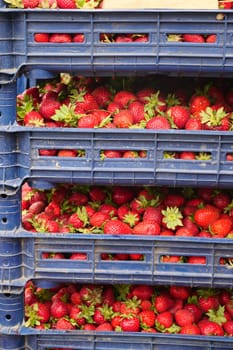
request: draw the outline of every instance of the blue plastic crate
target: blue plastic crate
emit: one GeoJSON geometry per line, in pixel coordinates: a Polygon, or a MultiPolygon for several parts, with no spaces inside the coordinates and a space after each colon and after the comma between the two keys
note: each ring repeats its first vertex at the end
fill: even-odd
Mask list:
{"type": "Polygon", "coordinates": [[[31,181],[39,179],[47,183],[59,183],[64,182],[85,184],[130,185],[186,186],[194,187],[199,186],[231,188],[232,182],[233,162],[226,159],[227,154],[233,154],[232,132],[213,132],[205,131],[169,130],[158,131],[145,129],[93,129],[61,128],[26,128],[18,126],[12,126],[7,128],[3,127],[0,133],[0,141],[1,147],[0,156],[2,160],[0,164],[0,187],[3,192],[6,186],[15,190],[25,179],[30,178],[31,181]],[[146,158],[100,158],[103,150],[123,150],[146,151],[146,158]],[[183,152],[181,151],[204,152],[209,153],[210,159],[206,160],[189,160],[166,158],[166,152],[183,152]],[[40,149],[75,149],[81,151],[81,156],[75,157],[41,156],[40,149]]]}
{"type": "Polygon", "coordinates": [[[233,284],[232,266],[228,265],[221,265],[220,259],[232,258],[232,242],[228,239],[189,238],[181,237],[169,237],[155,236],[151,237],[137,236],[118,236],[71,234],[45,234],[24,232],[19,229],[17,233],[2,232],[0,240],[1,245],[0,256],[0,281],[2,290],[6,290],[12,286],[24,286],[29,279],[46,280],[48,285],[61,281],[72,282],[103,283],[107,281],[111,283],[148,283],[170,285],[171,284],[210,287],[227,287],[233,284]],[[178,263],[164,262],[163,258],[168,256],[180,256],[186,258],[193,256],[198,256],[206,259],[205,264],[178,263]],[[126,252],[130,254],[141,254],[143,259],[138,261],[128,260],[106,260],[104,256],[109,255],[121,254],[126,252]],[[68,257],[73,253],[81,253],[86,255],[86,260],[72,260],[68,257]],[[46,253],[61,253],[66,257],[57,259],[42,257],[46,253]]]}
{"type": "Polygon", "coordinates": [[[158,350],[169,350],[173,349],[180,350],[221,350],[232,349],[233,342],[232,337],[202,336],[194,336],[174,334],[150,333],[103,332],[85,331],[75,331],[41,330],[25,327],[24,322],[24,314],[23,291],[17,288],[12,288],[11,292],[2,294],[0,292],[0,344],[5,347],[1,349],[22,350],[45,350],[55,348],[66,348],[74,350],[105,350],[109,349],[116,350],[158,350]]]}
{"type": "Polygon", "coordinates": [[[153,335],[140,333],[141,334],[130,333],[126,335],[118,332],[117,334],[112,333],[99,333],[82,335],[74,334],[53,335],[48,333],[47,335],[39,335],[41,334],[26,337],[27,350],[45,350],[47,346],[53,347],[55,346],[60,347],[65,346],[74,350],[144,350],[223,350],[232,349],[232,338],[228,336],[228,339],[219,339],[219,337],[210,337],[198,336],[194,337],[190,336],[184,336],[168,334],[157,334],[153,335]]]}
{"type": "Polygon", "coordinates": [[[233,74],[232,44],[233,24],[233,11],[229,10],[221,11],[222,16],[218,16],[220,10],[159,10],[134,10],[128,11],[114,10],[23,10],[2,9],[0,16],[1,37],[0,52],[1,69],[11,77],[13,72],[26,71],[37,69],[46,69],[50,71],[75,71],[85,75],[128,75],[134,73],[142,74],[147,73],[183,74],[208,76],[212,75],[229,76],[233,74]],[[71,34],[80,33],[84,35],[84,41],[80,43],[71,42],[66,44],[34,42],[34,34],[43,32],[48,34],[59,33],[67,33],[71,34]],[[188,33],[198,33],[205,35],[216,34],[218,39],[213,43],[193,43],[169,41],[168,36],[172,34],[181,34],[188,33]],[[147,34],[148,42],[101,42],[102,35],[131,34],[147,34]]]}

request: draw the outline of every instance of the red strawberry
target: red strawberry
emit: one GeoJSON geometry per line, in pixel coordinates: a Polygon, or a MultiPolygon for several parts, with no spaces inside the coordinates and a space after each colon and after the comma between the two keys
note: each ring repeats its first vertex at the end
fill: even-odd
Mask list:
{"type": "Polygon", "coordinates": [[[59,150],[57,154],[58,157],[77,157],[77,152],[76,150],[72,150],[65,149],[63,150],[59,150]]]}
{"type": "Polygon", "coordinates": [[[50,35],[49,42],[56,43],[67,43],[72,42],[72,38],[70,34],[63,34],[59,33],[55,33],[50,35]]]}
{"type": "Polygon", "coordinates": [[[177,299],[187,300],[191,293],[191,291],[190,287],[183,286],[179,286],[173,285],[169,287],[169,292],[172,298],[177,299]]]}
{"type": "Polygon", "coordinates": [[[207,110],[205,109],[211,105],[210,101],[206,96],[202,95],[193,95],[190,100],[189,104],[190,106],[190,110],[191,114],[195,114],[194,115],[199,113],[202,111],[207,110]]]}
{"type": "Polygon", "coordinates": [[[146,124],[146,129],[170,129],[171,127],[170,123],[166,117],[157,115],[157,116],[154,117],[148,120],[146,124]]]}
{"type": "Polygon", "coordinates": [[[213,237],[216,237],[221,238],[225,237],[230,233],[233,226],[233,222],[231,217],[227,217],[221,218],[220,216],[220,218],[216,220],[212,223],[209,225],[209,229],[213,237]]]}
{"type": "Polygon", "coordinates": [[[115,204],[120,205],[124,204],[130,201],[134,198],[134,191],[132,188],[126,187],[122,187],[116,186],[112,188],[112,200],[115,204]]]}
{"type": "Polygon", "coordinates": [[[209,225],[210,225],[219,218],[220,214],[218,209],[215,207],[211,205],[207,205],[202,208],[198,208],[194,213],[194,222],[203,229],[208,229],[209,225]]]}
{"type": "Polygon", "coordinates": [[[46,119],[50,120],[54,115],[56,111],[60,109],[61,105],[61,103],[57,100],[50,98],[45,98],[41,103],[39,109],[39,113],[46,119]]]}
{"type": "Polygon", "coordinates": [[[199,325],[193,324],[188,324],[183,326],[182,326],[180,330],[180,334],[195,335],[199,335],[201,334],[200,329],[198,326],[199,325]]]}
{"type": "Polygon", "coordinates": [[[75,1],[73,0],[57,0],[57,4],[58,8],[67,9],[74,9],[76,8],[75,1]]]}
{"type": "Polygon", "coordinates": [[[187,259],[187,263],[194,264],[206,264],[206,257],[202,256],[189,256],[187,259]]]}
{"type": "Polygon", "coordinates": [[[91,226],[100,227],[102,227],[110,218],[111,217],[107,214],[102,212],[98,212],[94,213],[91,217],[89,221],[90,221],[91,226]]]}
{"type": "Polygon", "coordinates": [[[185,107],[180,105],[176,105],[169,108],[167,111],[168,116],[170,117],[175,125],[178,129],[183,129],[185,126],[187,122],[190,117],[190,113],[188,109],[188,108],[185,107]]]}
{"type": "Polygon", "coordinates": [[[202,43],[206,41],[205,40],[203,36],[204,35],[196,34],[183,34],[182,37],[183,41],[188,42],[198,43],[202,43]]]}
{"type": "Polygon", "coordinates": [[[40,112],[34,111],[29,111],[24,117],[24,121],[23,121],[25,126],[31,126],[40,127],[45,126],[44,119],[40,112]]]}
{"type": "Polygon", "coordinates": [[[69,258],[71,260],[87,260],[87,253],[84,253],[78,252],[76,253],[72,253],[69,258]]]}
{"type": "Polygon", "coordinates": [[[113,331],[113,325],[112,327],[111,323],[107,322],[105,322],[99,325],[95,328],[95,331],[100,331],[104,332],[111,331],[109,332],[113,331]]]}
{"type": "Polygon", "coordinates": [[[161,294],[157,296],[156,296],[154,300],[154,306],[157,312],[160,313],[161,313],[168,310],[174,305],[174,301],[169,295],[165,294],[161,294]]]}
{"type": "Polygon", "coordinates": [[[52,304],[50,309],[51,317],[54,318],[58,319],[63,317],[69,314],[69,311],[68,304],[62,301],[63,300],[58,300],[56,299],[52,304]]]}
{"type": "Polygon", "coordinates": [[[94,114],[89,113],[79,118],[77,126],[80,128],[93,128],[98,126],[99,122],[99,118],[94,114]]]}
{"type": "Polygon", "coordinates": [[[131,227],[127,224],[119,220],[115,220],[113,219],[108,221],[107,221],[104,226],[104,233],[107,234],[127,234],[131,234],[132,232],[132,231],[131,227]]]}
{"type": "Polygon", "coordinates": [[[154,311],[150,310],[145,310],[140,312],[139,316],[141,328],[146,329],[150,327],[154,327],[156,318],[154,311]]]}
{"type": "Polygon", "coordinates": [[[159,207],[147,206],[149,207],[146,207],[144,212],[143,215],[143,220],[146,221],[152,221],[157,222],[160,226],[162,222],[162,217],[161,208],[159,207]]]}
{"type": "Polygon", "coordinates": [[[193,324],[194,320],[194,316],[192,312],[188,310],[183,308],[176,311],[174,315],[175,321],[177,325],[182,327],[189,324],[193,324]]]}
{"type": "Polygon", "coordinates": [[[197,323],[201,320],[203,312],[202,311],[199,307],[199,306],[194,303],[188,303],[184,305],[184,309],[188,310],[193,314],[194,318],[194,322],[197,323]]]}
{"type": "Polygon", "coordinates": [[[134,119],[134,118],[130,110],[125,109],[125,110],[122,109],[113,116],[113,121],[114,125],[118,128],[128,128],[133,125],[134,119]]]}
{"type": "Polygon", "coordinates": [[[109,90],[104,86],[97,86],[92,92],[92,94],[96,100],[100,108],[106,108],[109,103],[111,98],[111,94],[110,90],[109,90]]]}
{"type": "Polygon", "coordinates": [[[50,313],[48,305],[44,304],[46,303],[39,302],[35,302],[30,305],[26,305],[25,308],[25,312],[26,326],[30,327],[34,327],[41,324],[42,323],[46,323],[49,321],[50,317],[50,313]]]}
{"type": "Polygon", "coordinates": [[[151,299],[151,298],[153,294],[154,290],[153,286],[147,285],[133,285],[131,293],[132,293],[132,297],[136,296],[138,299],[143,300],[147,300],[151,299]]]}
{"type": "Polygon", "coordinates": [[[118,92],[117,92],[114,97],[113,102],[117,103],[120,107],[120,108],[124,108],[128,107],[129,103],[130,103],[135,100],[136,100],[136,96],[131,92],[126,90],[122,90],[118,92]]]}
{"type": "Polygon", "coordinates": [[[157,316],[155,324],[157,330],[163,332],[167,329],[171,327],[173,323],[173,315],[172,313],[168,311],[166,311],[159,313],[157,316]]]}
{"type": "Polygon", "coordinates": [[[39,42],[49,42],[49,34],[47,33],[35,33],[34,36],[34,41],[39,42]]]}
{"type": "Polygon", "coordinates": [[[122,319],[121,323],[121,327],[122,331],[127,332],[138,332],[140,329],[140,321],[138,315],[129,315],[122,319]]]}
{"type": "Polygon", "coordinates": [[[223,325],[223,328],[226,333],[226,335],[231,336],[232,338],[233,334],[233,320],[228,320],[230,321],[226,321],[223,325]]]}
{"type": "Polygon", "coordinates": [[[26,8],[35,8],[39,6],[39,0],[23,0],[23,7],[26,8]]]}
{"type": "Polygon", "coordinates": [[[222,326],[217,323],[218,322],[211,321],[207,319],[202,319],[198,324],[198,326],[200,329],[201,334],[207,336],[223,336],[224,334],[224,332],[222,326]]]}
{"type": "Polygon", "coordinates": [[[160,225],[156,222],[151,222],[141,221],[133,227],[132,232],[133,234],[140,235],[159,235],[161,230],[161,229],[160,225]]]}
{"type": "Polygon", "coordinates": [[[215,34],[211,34],[207,36],[205,40],[206,43],[215,43],[217,40],[217,35],[215,34]]]}
{"type": "Polygon", "coordinates": [[[212,309],[212,310],[216,310],[219,306],[219,301],[217,295],[216,295],[214,290],[199,290],[197,291],[199,296],[198,301],[198,305],[203,312],[207,312],[212,309]]]}
{"type": "Polygon", "coordinates": [[[144,104],[141,102],[136,100],[130,103],[128,108],[131,113],[132,113],[133,117],[133,123],[136,124],[143,120],[145,120],[144,104]]]}
{"type": "Polygon", "coordinates": [[[60,330],[75,330],[76,328],[76,327],[72,321],[67,318],[63,317],[61,318],[59,318],[56,323],[55,322],[54,328],[60,330]]]}
{"type": "Polygon", "coordinates": [[[74,35],[72,39],[73,42],[80,43],[84,42],[85,37],[84,34],[80,33],[78,33],[74,35]]]}

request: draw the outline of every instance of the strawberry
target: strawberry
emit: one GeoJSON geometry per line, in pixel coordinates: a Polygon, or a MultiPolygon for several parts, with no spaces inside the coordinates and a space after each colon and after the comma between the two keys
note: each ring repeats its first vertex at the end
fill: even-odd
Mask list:
{"type": "Polygon", "coordinates": [[[149,206],[145,208],[143,215],[143,221],[145,221],[151,222],[149,221],[157,222],[160,226],[162,222],[162,216],[161,209],[162,208],[158,207],[149,206]]]}
{"type": "Polygon", "coordinates": [[[164,116],[160,116],[158,115],[148,120],[145,127],[147,128],[145,129],[170,129],[171,127],[170,123],[166,117],[164,116]]]}
{"type": "Polygon", "coordinates": [[[204,129],[209,130],[214,130],[225,131],[230,130],[231,125],[228,113],[224,109],[224,107],[217,108],[216,110],[211,107],[207,107],[206,109],[200,112],[201,122],[203,126],[204,129]]]}
{"type": "Polygon", "coordinates": [[[183,41],[186,42],[198,43],[202,43],[206,41],[205,40],[203,36],[204,35],[198,34],[183,34],[182,37],[183,41]]]}
{"type": "Polygon", "coordinates": [[[113,331],[113,325],[112,327],[111,323],[107,322],[105,322],[99,325],[95,328],[95,331],[100,331],[104,332],[111,331],[109,332],[113,331]]]}
{"type": "Polygon", "coordinates": [[[193,324],[194,320],[194,316],[192,312],[186,309],[182,308],[182,309],[177,310],[174,315],[175,321],[177,325],[182,327],[189,324],[193,324]]]}
{"type": "Polygon", "coordinates": [[[233,222],[231,217],[227,217],[221,218],[220,216],[220,218],[216,220],[209,225],[209,230],[213,237],[221,238],[225,237],[230,233],[233,226],[233,222]]]}
{"type": "Polygon", "coordinates": [[[121,221],[116,219],[112,219],[112,220],[107,221],[104,226],[104,230],[103,228],[105,234],[118,234],[131,234],[132,232],[132,231],[131,227],[127,224],[121,221]]]}
{"type": "Polygon", "coordinates": [[[35,8],[39,6],[39,0],[23,0],[23,7],[27,9],[28,8],[35,8]]]}
{"type": "Polygon", "coordinates": [[[177,299],[187,300],[191,293],[191,291],[190,287],[182,286],[177,286],[173,285],[169,287],[169,293],[172,298],[177,299]]]}
{"type": "Polygon", "coordinates": [[[65,9],[74,9],[76,8],[75,1],[73,0],[57,0],[57,4],[58,8],[65,9]]]}
{"type": "Polygon", "coordinates": [[[122,157],[122,153],[121,151],[113,150],[105,150],[101,152],[101,159],[110,158],[120,158],[122,157]]]}
{"type": "Polygon", "coordinates": [[[118,128],[128,128],[133,125],[134,119],[134,118],[130,110],[125,109],[123,109],[113,115],[113,121],[114,125],[118,128]]]}
{"type": "Polygon", "coordinates": [[[132,232],[133,234],[140,235],[159,235],[161,230],[161,229],[160,225],[156,222],[151,222],[141,221],[133,227],[132,232]]]}
{"type": "Polygon", "coordinates": [[[91,217],[89,221],[92,227],[93,226],[98,227],[102,227],[110,218],[108,214],[101,212],[97,212],[95,213],[91,216],[91,217]]]}
{"type": "Polygon", "coordinates": [[[179,333],[181,334],[194,335],[200,335],[201,333],[200,329],[197,324],[188,324],[183,326],[182,326],[179,333]]]}
{"type": "Polygon", "coordinates": [[[203,312],[207,312],[211,309],[214,310],[218,308],[219,306],[219,301],[215,291],[210,289],[206,290],[198,290],[197,292],[199,296],[198,301],[198,305],[203,312]]]}
{"type": "Polygon", "coordinates": [[[57,156],[60,157],[77,157],[77,151],[75,150],[62,149],[64,150],[60,150],[57,152],[57,156]]]}
{"type": "Polygon", "coordinates": [[[115,204],[120,205],[121,205],[130,201],[134,198],[135,194],[133,189],[128,187],[122,187],[116,186],[112,188],[112,200],[115,204]]]}
{"type": "Polygon", "coordinates": [[[194,222],[203,229],[208,229],[209,225],[210,225],[220,217],[220,215],[219,210],[215,207],[211,205],[205,205],[204,207],[196,209],[196,210],[194,213],[194,222]]]}
{"type": "Polygon", "coordinates": [[[68,318],[62,317],[63,318],[59,318],[54,325],[54,328],[60,330],[74,330],[76,329],[75,322],[74,322],[68,318]]]}
{"type": "Polygon", "coordinates": [[[215,34],[211,34],[209,35],[205,38],[205,42],[208,43],[213,43],[217,42],[217,35],[215,34]]]}
{"type": "Polygon", "coordinates": [[[39,113],[47,120],[49,120],[54,116],[56,111],[60,109],[61,105],[61,103],[57,100],[50,98],[45,98],[41,103],[39,107],[39,113]]]}
{"type": "Polygon", "coordinates": [[[207,319],[201,319],[203,320],[199,321],[198,326],[202,335],[211,336],[223,336],[224,334],[224,332],[222,326],[217,323],[218,322],[211,321],[207,319]]]}
{"type": "Polygon", "coordinates": [[[157,296],[156,296],[154,300],[154,305],[156,312],[160,313],[164,312],[168,310],[174,305],[174,301],[169,295],[165,294],[161,294],[157,296]]]}
{"type": "Polygon", "coordinates": [[[192,96],[189,102],[189,106],[191,114],[195,115],[201,112],[201,111],[205,111],[207,107],[208,107],[211,105],[210,101],[206,96],[202,95],[201,95],[196,94],[192,96]]]}
{"type": "Polygon", "coordinates": [[[114,95],[113,102],[117,103],[120,107],[121,108],[127,108],[129,104],[130,103],[135,100],[136,100],[136,96],[131,92],[126,90],[122,90],[118,92],[114,95]]]}
{"type": "Polygon", "coordinates": [[[106,108],[108,105],[111,99],[111,93],[109,89],[108,89],[104,86],[98,86],[92,91],[92,95],[93,95],[96,101],[100,108],[106,108]]]}
{"type": "Polygon", "coordinates": [[[137,100],[131,102],[128,107],[129,111],[132,113],[133,117],[133,123],[135,124],[139,123],[143,120],[145,120],[144,104],[141,102],[137,100]]]}
{"type": "Polygon", "coordinates": [[[154,327],[156,318],[154,311],[150,310],[142,310],[139,315],[140,325],[142,329],[146,329],[152,327],[154,327]]]}
{"type": "Polygon", "coordinates": [[[183,129],[185,126],[187,122],[190,117],[190,113],[188,109],[188,108],[185,107],[180,105],[170,107],[167,111],[167,114],[172,121],[175,125],[175,127],[179,129],[183,129]]]}
{"type": "Polygon", "coordinates": [[[231,336],[232,338],[233,334],[233,320],[228,320],[230,321],[226,321],[223,325],[223,328],[226,333],[227,336],[231,336]]]}
{"type": "Polygon", "coordinates": [[[173,315],[172,313],[168,311],[165,311],[158,314],[155,322],[155,326],[157,330],[163,332],[167,329],[171,327],[173,323],[173,315]]]}
{"type": "Polygon", "coordinates": [[[104,304],[104,305],[95,309],[93,317],[93,321],[98,325],[105,323],[107,321],[111,320],[111,319],[113,315],[113,311],[111,307],[106,304],[104,304]]]}
{"type": "Polygon", "coordinates": [[[35,33],[34,36],[34,41],[37,42],[49,42],[49,34],[47,33],[35,33]]]}
{"type": "Polygon", "coordinates": [[[44,119],[40,112],[34,111],[29,111],[24,117],[24,125],[26,126],[30,126],[41,127],[45,126],[44,119]]]}
{"type": "Polygon", "coordinates": [[[62,301],[63,300],[58,300],[56,299],[52,304],[50,309],[51,317],[57,319],[61,318],[68,315],[69,313],[69,311],[68,304],[62,301]]]}
{"type": "Polygon", "coordinates": [[[77,126],[80,128],[93,128],[97,127],[99,123],[99,119],[96,115],[89,113],[79,118],[77,126]]]}
{"type": "Polygon", "coordinates": [[[187,259],[187,263],[192,264],[206,264],[207,260],[206,261],[206,257],[202,256],[189,256],[187,259]]]}
{"type": "Polygon", "coordinates": [[[49,38],[49,42],[56,43],[68,43],[72,42],[72,38],[70,34],[65,34],[57,33],[53,33],[55,34],[51,34],[49,38]]]}
{"type": "Polygon", "coordinates": [[[81,43],[83,43],[85,39],[85,38],[84,34],[80,33],[78,33],[74,35],[72,39],[72,42],[81,43]]]}
{"type": "Polygon", "coordinates": [[[134,285],[132,288],[131,293],[133,298],[134,296],[143,301],[143,300],[147,300],[151,299],[151,298],[153,294],[154,290],[153,286],[147,285],[134,285]]]}
{"type": "Polygon", "coordinates": [[[87,260],[87,253],[75,252],[77,253],[72,253],[69,258],[71,260],[87,260]]]}
{"type": "Polygon", "coordinates": [[[139,316],[137,315],[129,315],[131,314],[127,315],[122,319],[121,323],[120,327],[121,326],[122,331],[127,332],[138,332],[140,329],[140,323],[139,316]]]}
{"type": "Polygon", "coordinates": [[[189,303],[188,301],[188,303],[184,305],[184,309],[185,309],[192,313],[194,317],[194,321],[196,324],[201,320],[203,313],[202,311],[197,304],[191,302],[189,303]]]}
{"type": "Polygon", "coordinates": [[[48,307],[45,303],[39,302],[38,301],[36,302],[25,306],[25,317],[26,321],[25,325],[28,327],[33,327],[41,324],[42,323],[46,323],[49,321],[50,317],[50,311],[48,307]]]}

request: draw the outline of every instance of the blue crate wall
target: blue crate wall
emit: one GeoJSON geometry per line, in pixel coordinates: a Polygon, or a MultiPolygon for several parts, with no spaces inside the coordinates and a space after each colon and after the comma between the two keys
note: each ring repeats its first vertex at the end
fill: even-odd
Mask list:
{"type": "Polygon", "coordinates": [[[1,56],[2,69],[10,72],[29,71],[35,69],[46,69],[52,71],[74,71],[79,72],[83,75],[123,75],[154,73],[176,74],[181,75],[232,76],[232,54],[233,10],[222,11],[219,17],[219,10],[200,11],[174,10],[133,10],[129,11],[111,10],[14,10],[6,9],[0,17],[0,25],[4,27],[9,39],[5,41],[3,32],[1,56]],[[78,43],[39,43],[34,41],[34,34],[39,32],[50,33],[84,33],[84,42],[78,43]],[[217,34],[217,39],[215,43],[190,43],[169,41],[168,36],[172,34],[183,34],[188,32],[192,34],[197,32],[204,35],[217,34]],[[105,33],[110,34],[130,34],[135,33],[148,35],[148,42],[102,42],[100,38],[105,33]]]}
{"type": "Polygon", "coordinates": [[[57,234],[35,233],[25,232],[20,228],[15,232],[0,232],[1,237],[0,264],[0,280],[2,291],[7,290],[11,286],[24,286],[29,279],[43,280],[53,284],[60,281],[73,282],[77,280],[84,283],[103,283],[107,281],[113,283],[142,283],[172,285],[171,284],[210,287],[227,287],[233,283],[232,273],[230,265],[221,265],[220,259],[232,259],[232,244],[230,239],[187,238],[181,237],[158,237],[127,236],[121,235],[121,237],[101,235],[65,234],[57,234]],[[186,262],[174,263],[166,263],[163,259],[168,256],[179,256],[187,259],[195,255],[206,259],[205,264],[191,264],[186,262]],[[103,256],[126,253],[131,254],[141,254],[142,259],[138,261],[105,259],[103,256]],[[68,257],[73,253],[81,253],[86,255],[86,260],[72,260],[68,257]],[[62,253],[65,258],[44,258],[45,253],[62,253]]]}
{"type": "Polygon", "coordinates": [[[172,349],[193,350],[210,350],[215,349],[219,350],[232,349],[232,337],[201,336],[197,336],[173,334],[166,334],[166,337],[162,334],[116,332],[104,332],[82,331],[76,330],[74,331],[44,330],[25,327],[24,322],[24,310],[23,295],[24,291],[17,288],[13,288],[8,293],[0,294],[0,327],[1,331],[0,338],[1,349],[20,350],[46,350],[55,348],[68,348],[78,350],[90,349],[99,350],[104,350],[109,349],[120,350],[124,349],[135,350],[143,349],[144,350],[168,350],[172,349]]]}

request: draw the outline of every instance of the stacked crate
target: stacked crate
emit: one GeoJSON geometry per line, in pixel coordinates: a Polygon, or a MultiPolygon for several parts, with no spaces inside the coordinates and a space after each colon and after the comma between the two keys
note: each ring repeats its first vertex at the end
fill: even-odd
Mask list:
{"type": "Polygon", "coordinates": [[[43,234],[26,232],[21,225],[21,187],[24,180],[44,188],[54,183],[67,181],[71,183],[105,185],[195,186],[202,186],[228,188],[232,187],[233,164],[226,160],[226,153],[233,153],[232,132],[202,132],[174,130],[154,131],[144,130],[96,129],[92,130],[35,128],[23,128],[16,123],[16,96],[19,90],[33,83],[38,79],[46,79],[60,72],[75,73],[88,76],[121,76],[157,74],[184,76],[228,77],[232,75],[233,60],[232,56],[233,12],[212,10],[207,11],[145,10],[84,10],[24,10],[8,9],[0,0],[0,26],[1,30],[0,53],[0,131],[1,135],[0,160],[0,242],[0,348],[6,350],[43,350],[49,347],[74,348],[78,350],[94,349],[98,350],[109,349],[119,350],[128,349],[162,350],[173,349],[195,350],[212,349],[232,349],[232,340],[227,338],[154,334],[95,333],[75,332],[67,333],[53,330],[32,330],[24,326],[24,310],[23,295],[25,283],[31,279],[43,285],[43,280],[55,285],[59,281],[101,283],[129,283],[170,284],[210,287],[228,287],[233,283],[232,271],[219,264],[220,257],[231,257],[233,245],[230,240],[219,239],[172,237],[117,237],[75,234],[67,236],[43,234]],[[83,43],[55,44],[34,42],[34,34],[40,32],[58,32],[63,33],[83,33],[85,39],[83,43]],[[205,45],[171,42],[167,40],[168,34],[188,32],[192,33],[217,34],[217,42],[205,45]],[[74,148],[74,144],[85,151],[85,157],[72,159],[62,158],[58,160],[39,158],[39,149],[74,148]],[[101,149],[147,150],[147,156],[144,160],[110,159],[104,163],[100,158],[101,149]],[[147,33],[149,42],[133,43],[103,43],[100,39],[102,33],[136,33],[147,33]],[[181,151],[185,150],[196,152],[207,150],[211,153],[211,161],[186,161],[163,158],[164,151],[181,151]],[[42,259],[41,252],[54,250],[61,251],[70,252],[79,251],[87,254],[87,261],[56,261],[42,259]],[[162,264],[160,256],[171,255],[197,255],[206,257],[206,265],[162,264]],[[142,254],[146,258],[139,263],[124,261],[104,261],[100,259],[101,253],[112,253],[125,251],[142,254]]]}

